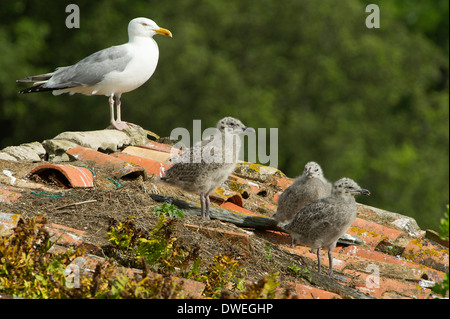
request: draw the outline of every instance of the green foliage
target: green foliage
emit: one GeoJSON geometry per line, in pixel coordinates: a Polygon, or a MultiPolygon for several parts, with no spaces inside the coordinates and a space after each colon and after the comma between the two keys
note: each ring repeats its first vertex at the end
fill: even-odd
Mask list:
{"type": "Polygon", "coordinates": [[[183,271],[189,271],[186,270],[190,263],[198,259],[199,251],[199,247],[195,245],[190,251],[177,247],[176,238],[172,236],[175,230],[176,219],[168,217],[165,211],[160,216],[156,225],[151,231],[149,235],[144,235],[144,232],[136,227],[133,216],[129,216],[125,222],[114,222],[117,226],[112,225],[107,238],[111,243],[113,248],[124,254],[121,258],[125,265],[136,265],[136,263],[143,262],[149,269],[162,273],[168,273],[172,272],[177,268],[183,271]]]}
{"type": "Polygon", "coordinates": [[[449,205],[447,205],[447,211],[444,215],[444,218],[441,218],[440,223],[440,235],[441,239],[448,239],[449,233],[449,205]]]}
{"type": "Polygon", "coordinates": [[[65,268],[70,264],[73,259],[82,254],[81,250],[69,250],[61,254],[52,254],[49,249],[56,243],[50,240],[50,235],[45,226],[47,219],[42,215],[27,222],[20,220],[14,231],[14,234],[9,237],[0,237],[0,292],[16,296],[30,298],[66,298],[68,295],[66,284],[65,268]]]}
{"type": "Polygon", "coordinates": [[[113,223],[107,237],[114,249],[127,253],[127,258],[140,260],[143,271],[143,276],[132,275],[124,268],[119,268],[111,262],[96,265],[94,274],[79,273],[79,286],[71,285],[67,276],[68,266],[78,257],[83,257],[83,250],[70,250],[60,254],[49,253],[50,249],[54,244],[45,226],[47,219],[42,216],[26,221],[20,220],[11,237],[0,237],[0,292],[26,298],[98,298],[111,299],[152,298],[185,298],[181,281],[173,281],[175,275],[205,283],[204,296],[208,298],[218,298],[229,292],[236,298],[274,298],[276,290],[279,285],[278,273],[265,276],[256,283],[245,287],[246,271],[231,254],[220,254],[214,257],[211,264],[203,270],[200,265],[206,261],[200,257],[200,248],[197,244],[193,248],[179,247],[177,239],[172,236],[175,229],[175,221],[162,214],[149,236],[144,236],[142,231],[136,228],[133,216],[128,217],[126,221],[113,223]],[[159,273],[151,273],[150,269],[159,273]]]}
{"type": "Polygon", "coordinates": [[[144,260],[150,267],[156,271],[171,272],[178,268],[185,270],[191,260],[197,260],[199,248],[197,246],[190,252],[184,250],[177,247],[176,243],[176,238],[171,236],[175,229],[175,219],[170,219],[163,214],[159,218],[158,222],[151,232],[151,236],[148,238],[139,238],[139,242],[135,250],[136,256],[135,258],[139,260],[144,260]]]}
{"type": "Polygon", "coordinates": [[[163,204],[155,207],[153,211],[153,215],[159,216],[162,214],[164,214],[171,218],[184,218],[184,210],[180,209],[175,205],[167,203],[163,204]]]}
{"type": "Polygon", "coordinates": [[[219,254],[213,258],[213,263],[209,267],[205,273],[198,277],[198,280],[204,282],[206,285],[204,292],[205,295],[212,298],[218,298],[225,286],[231,282],[233,285],[233,289],[242,289],[245,277],[243,274],[245,270],[241,268],[238,261],[228,254],[219,254]]]}
{"type": "MultiPolygon", "coordinates": [[[[443,297],[448,297],[449,287],[449,275],[450,274],[446,273],[442,282],[440,283],[436,283],[432,289],[433,292],[442,296],[443,297]]],[[[440,223],[440,234],[441,239],[446,240],[448,240],[449,232],[449,205],[447,205],[447,211],[444,215],[444,218],[441,218],[440,223]]]]}
{"type": "Polygon", "coordinates": [[[96,298],[107,299],[139,299],[148,298],[157,299],[180,298],[184,297],[181,291],[181,283],[176,283],[169,277],[158,276],[154,277],[145,276],[142,280],[137,280],[127,274],[116,274],[112,267],[107,267],[103,270],[99,267],[97,268],[93,280],[84,285],[85,289],[90,291],[96,298]]]}
{"type": "Polygon", "coordinates": [[[273,274],[269,274],[262,278],[255,284],[248,287],[245,292],[239,295],[239,299],[271,299],[275,298],[276,290],[280,284],[278,279],[279,273],[275,273],[273,274]]]}
{"type": "MultiPolygon", "coordinates": [[[[232,284],[228,289],[240,291],[244,289],[245,281],[245,269],[241,268],[238,261],[228,254],[220,254],[214,257],[211,263],[203,272],[200,267],[204,261],[200,256],[200,246],[196,245],[189,248],[180,246],[177,240],[173,235],[175,231],[176,222],[176,218],[169,218],[166,213],[162,213],[158,221],[151,231],[149,236],[143,236],[142,231],[136,240],[133,239],[138,231],[129,217],[125,223],[119,222],[114,231],[108,232],[108,239],[116,249],[124,251],[129,254],[125,257],[142,263],[142,266],[146,271],[151,270],[162,274],[179,275],[185,278],[200,281],[205,283],[204,296],[211,298],[217,298],[221,296],[222,292],[227,285],[232,284]],[[123,247],[122,242],[129,242],[134,244],[123,247]],[[123,238],[125,233],[126,240],[116,240],[117,237],[123,238]]],[[[117,283],[118,287],[123,287],[124,284],[117,283]]],[[[130,262],[125,261],[126,264],[130,262]]]]}
{"type": "Polygon", "coordinates": [[[267,261],[269,262],[272,256],[271,248],[272,249],[270,246],[265,246],[264,248],[266,252],[263,256],[264,256],[267,261]]]}
{"type": "Polygon", "coordinates": [[[441,283],[437,283],[432,289],[433,292],[442,296],[443,297],[448,297],[449,287],[449,275],[450,274],[446,273],[442,282],[441,283]]]}
{"type": "Polygon", "coordinates": [[[133,222],[134,216],[129,216],[126,222],[118,222],[117,225],[112,225],[109,232],[107,233],[109,241],[117,248],[121,250],[126,250],[131,249],[131,244],[136,242],[136,230],[133,222]]]}
{"type": "Polygon", "coordinates": [[[290,263],[292,264],[288,266],[288,270],[304,278],[310,282],[311,282],[312,279],[310,275],[310,270],[306,267],[300,267],[293,263],[290,263]]]}

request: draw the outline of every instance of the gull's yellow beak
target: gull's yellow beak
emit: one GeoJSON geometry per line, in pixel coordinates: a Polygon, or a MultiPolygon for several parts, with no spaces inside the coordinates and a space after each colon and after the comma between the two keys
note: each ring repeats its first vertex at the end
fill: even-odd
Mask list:
{"type": "Polygon", "coordinates": [[[172,37],[172,33],[169,30],[162,28],[159,29],[154,31],[158,34],[165,36],[172,37]]]}

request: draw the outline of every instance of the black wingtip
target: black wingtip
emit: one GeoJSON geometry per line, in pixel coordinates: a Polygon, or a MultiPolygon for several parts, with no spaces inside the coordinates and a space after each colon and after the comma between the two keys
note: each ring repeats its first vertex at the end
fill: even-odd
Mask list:
{"type": "Polygon", "coordinates": [[[39,84],[25,89],[18,92],[20,94],[24,94],[37,92],[52,91],[55,89],[53,88],[49,88],[41,86],[44,84],[39,84]]]}

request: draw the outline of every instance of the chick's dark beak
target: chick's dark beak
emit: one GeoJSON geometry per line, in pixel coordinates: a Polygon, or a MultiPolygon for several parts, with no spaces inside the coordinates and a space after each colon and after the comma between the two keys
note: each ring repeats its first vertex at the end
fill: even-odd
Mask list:
{"type": "Polygon", "coordinates": [[[368,196],[370,195],[370,191],[366,189],[360,189],[359,193],[362,195],[368,196]]]}

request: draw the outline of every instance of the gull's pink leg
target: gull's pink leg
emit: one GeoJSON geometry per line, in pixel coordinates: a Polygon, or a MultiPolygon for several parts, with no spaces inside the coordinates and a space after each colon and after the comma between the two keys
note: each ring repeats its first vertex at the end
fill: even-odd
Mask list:
{"type": "Polygon", "coordinates": [[[116,95],[116,107],[117,119],[114,126],[114,123],[113,125],[116,129],[121,130],[125,129],[129,126],[138,126],[135,124],[131,123],[122,121],[121,118],[121,94],[117,94],[119,95],[116,95]]]}
{"type": "Polygon", "coordinates": [[[114,126],[115,121],[114,116],[114,94],[111,94],[109,98],[110,114],[110,124],[114,126]]]}

